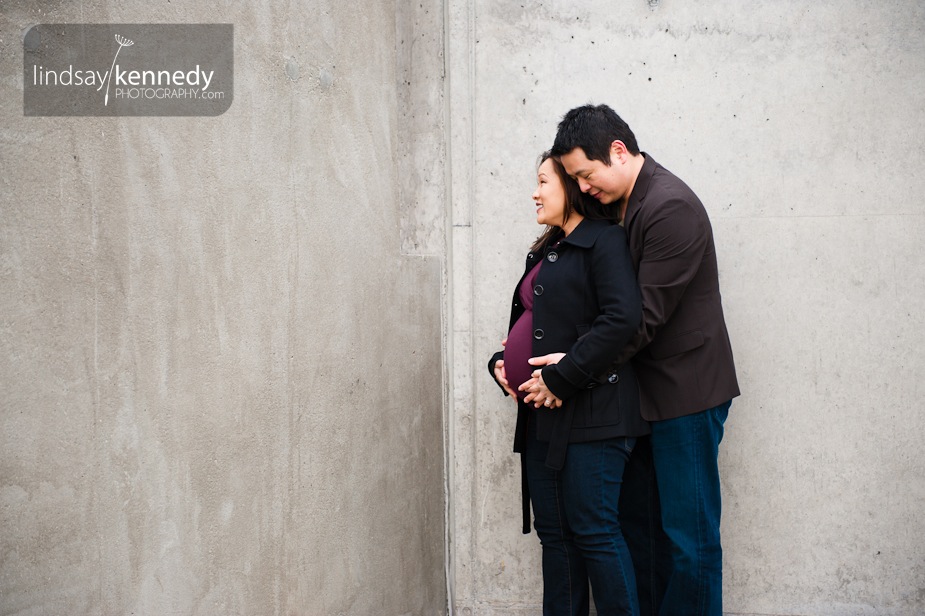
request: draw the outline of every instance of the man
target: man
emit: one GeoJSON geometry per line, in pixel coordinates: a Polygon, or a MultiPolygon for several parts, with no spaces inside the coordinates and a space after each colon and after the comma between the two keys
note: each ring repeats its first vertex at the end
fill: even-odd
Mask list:
{"type": "MultiPolygon", "coordinates": [[[[639,149],[630,127],[609,107],[588,105],[570,110],[559,125],[552,152],[586,193],[615,208],[627,231],[631,254],[643,298],[643,322],[634,340],[619,355],[618,364],[632,359],[639,381],[643,417],[652,423],[650,442],[638,445],[626,473],[620,506],[621,520],[634,557],[643,613],[670,615],[722,615],[722,556],[720,540],[720,485],[717,456],[731,399],[739,394],[731,348],[722,311],[712,227],[702,203],[688,186],[639,149]],[[661,528],[647,528],[649,515],[661,523],[661,528]]],[[[535,405],[558,406],[559,400],[546,388],[539,372],[531,389],[535,405]]],[[[536,366],[557,362],[562,354],[530,360],[536,366]]]]}

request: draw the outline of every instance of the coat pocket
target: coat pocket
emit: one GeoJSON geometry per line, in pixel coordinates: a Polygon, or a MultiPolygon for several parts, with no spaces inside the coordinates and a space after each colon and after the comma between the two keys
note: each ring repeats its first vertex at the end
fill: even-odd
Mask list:
{"type": "Polygon", "coordinates": [[[603,384],[581,392],[577,397],[572,429],[591,429],[616,425],[622,422],[621,401],[621,389],[619,384],[610,384],[605,380],[603,384]]]}
{"type": "Polygon", "coordinates": [[[680,335],[663,340],[659,340],[649,345],[649,354],[654,359],[663,359],[698,348],[704,344],[703,334],[701,330],[693,330],[680,335]]]}

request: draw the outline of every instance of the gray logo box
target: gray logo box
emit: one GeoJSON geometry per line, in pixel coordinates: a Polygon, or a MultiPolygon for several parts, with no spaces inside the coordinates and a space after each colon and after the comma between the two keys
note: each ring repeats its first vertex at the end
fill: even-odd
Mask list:
{"type": "Polygon", "coordinates": [[[233,99],[233,24],[38,24],[27,31],[23,38],[23,108],[25,116],[218,116],[229,108],[233,99]]]}

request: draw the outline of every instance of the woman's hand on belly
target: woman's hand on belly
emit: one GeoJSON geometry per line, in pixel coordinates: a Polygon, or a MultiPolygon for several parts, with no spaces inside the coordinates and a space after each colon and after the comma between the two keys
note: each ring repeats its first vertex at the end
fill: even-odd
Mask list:
{"type": "Polygon", "coordinates": [[[494,374],[495,378],[509,396],[516,398],[517,396],[515,391],[511,387],[506,377],[506,372],[504,366],[504,360],[502,359],[496,362],[494,368],[494,374]]]}

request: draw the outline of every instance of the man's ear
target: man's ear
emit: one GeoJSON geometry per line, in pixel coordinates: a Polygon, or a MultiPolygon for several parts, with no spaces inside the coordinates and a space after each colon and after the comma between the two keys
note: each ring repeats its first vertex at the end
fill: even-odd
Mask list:
{"type": "Polygon", "coordinates": [[[612,162],[616,162],[625,163],[629,155],[628,150],[623,142],[619,140],[615,140],[611,143],[610,152],[612,162]]]}

